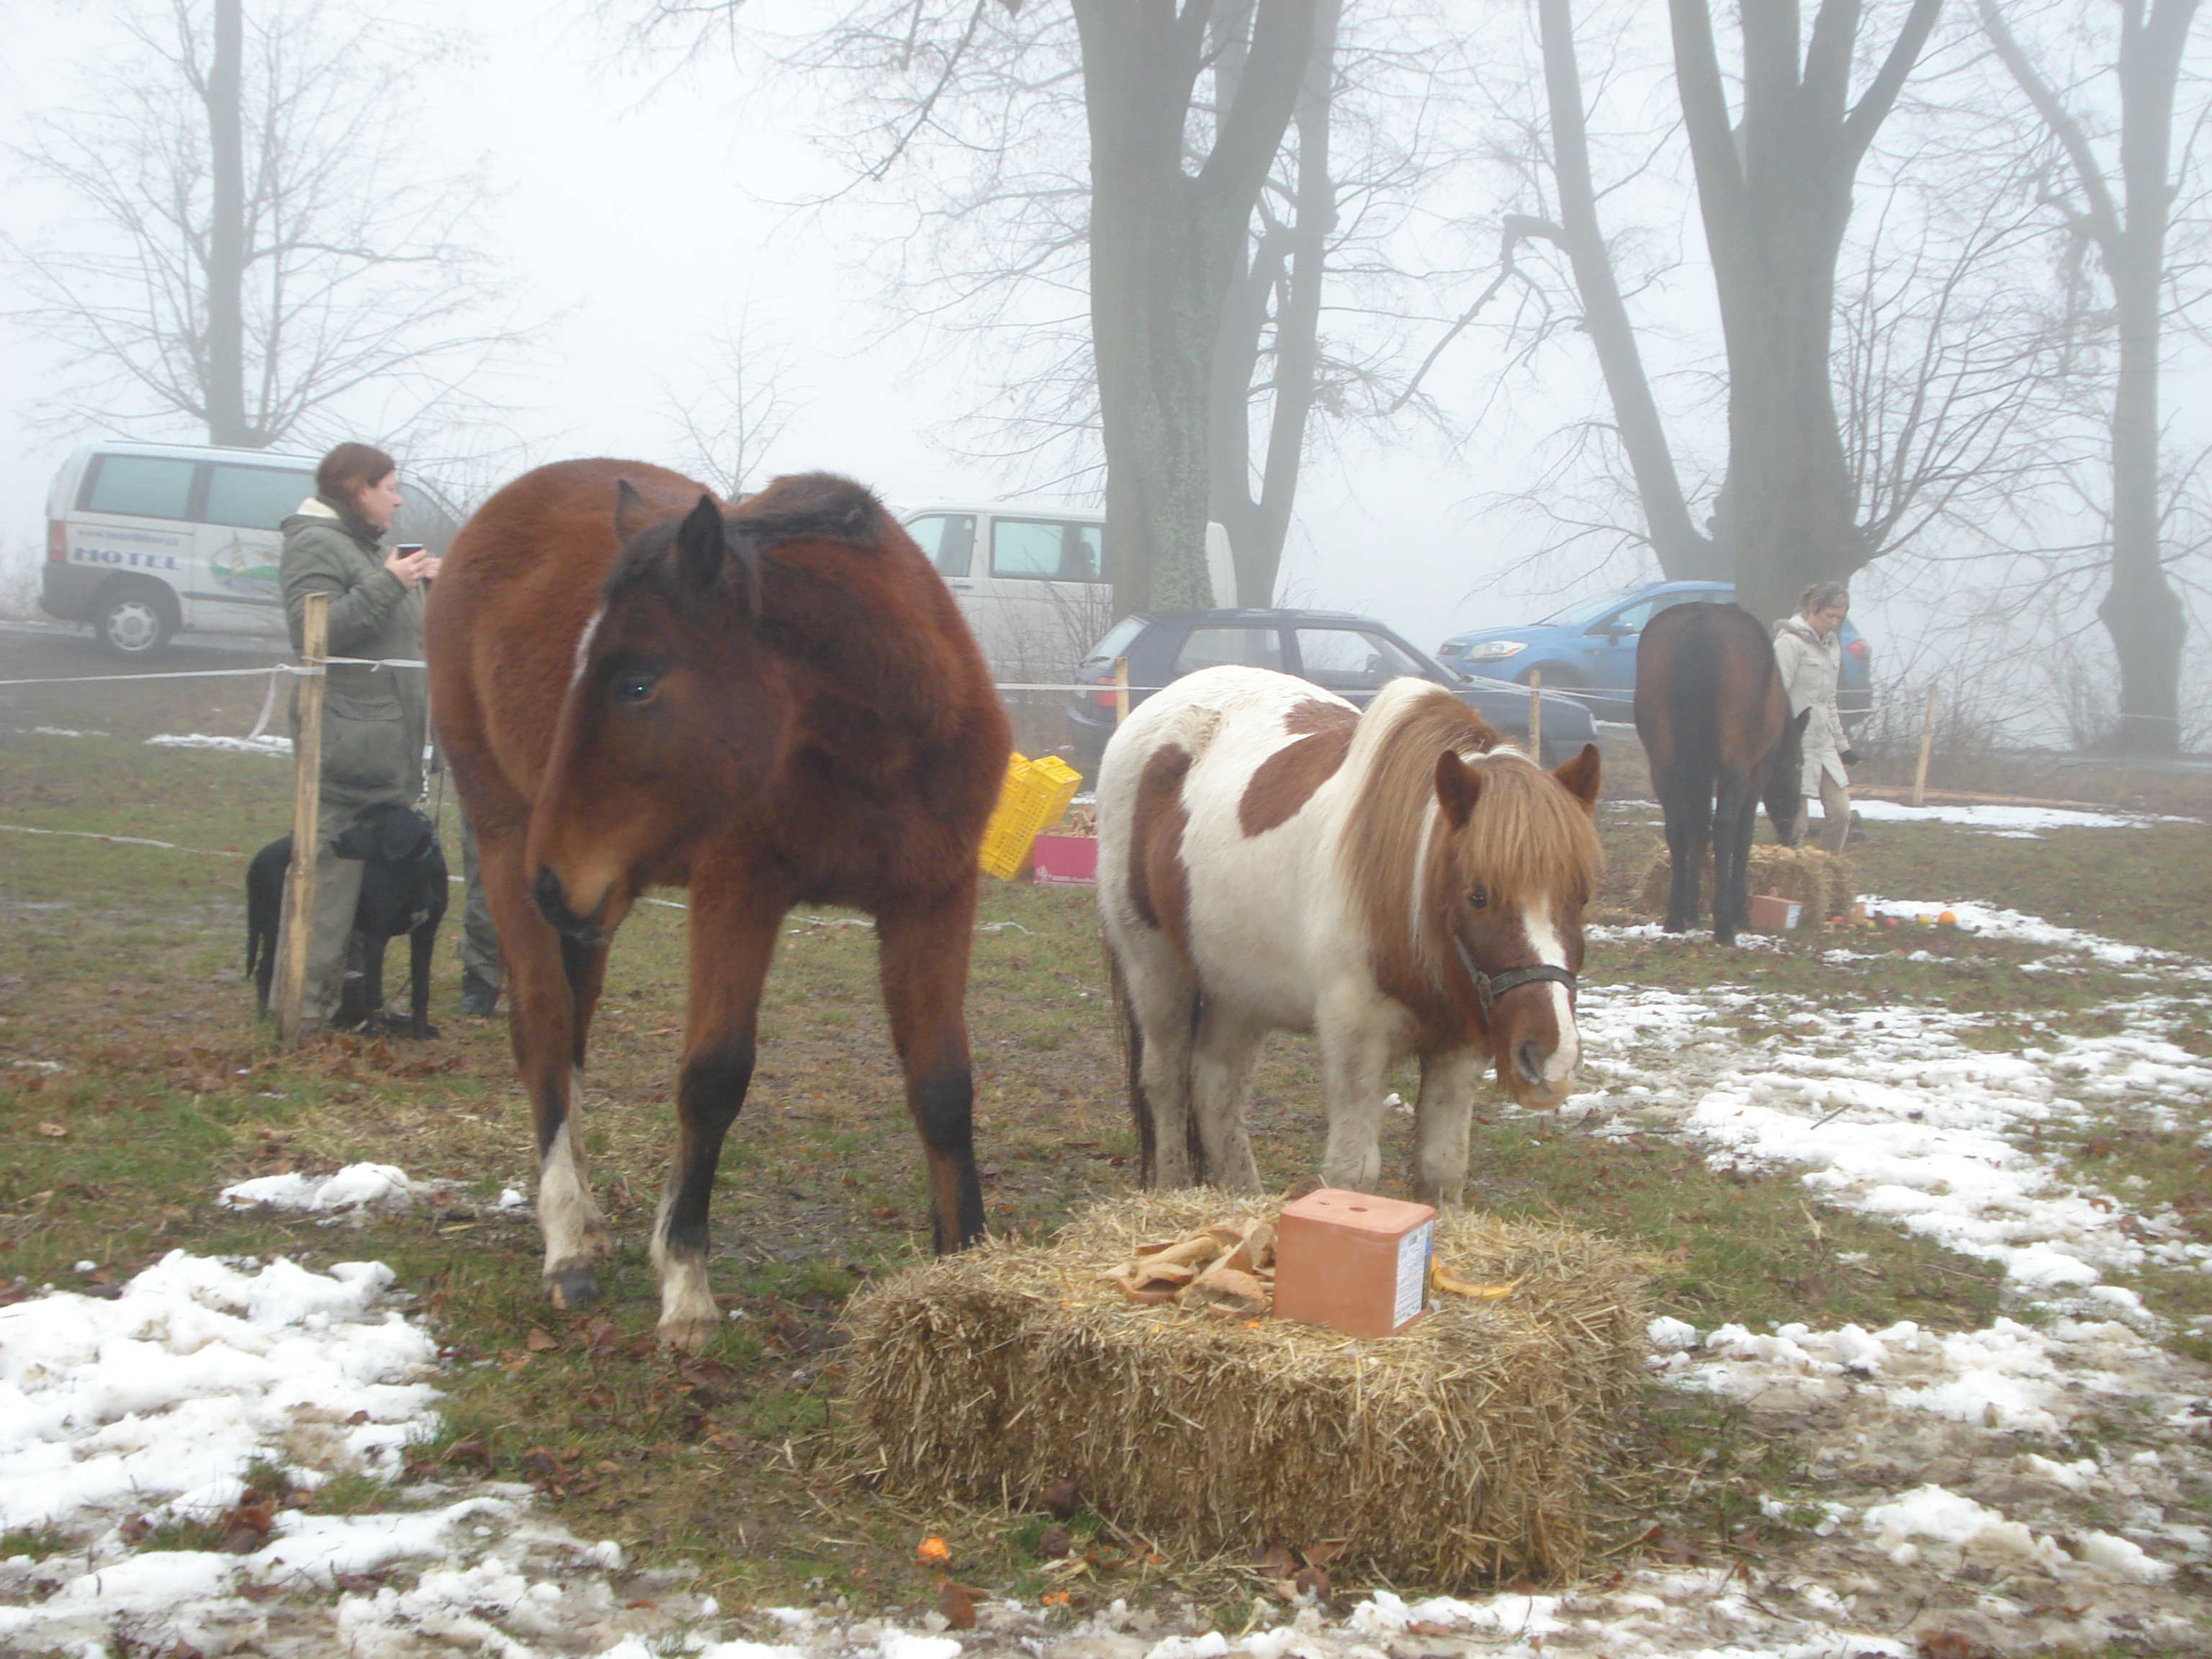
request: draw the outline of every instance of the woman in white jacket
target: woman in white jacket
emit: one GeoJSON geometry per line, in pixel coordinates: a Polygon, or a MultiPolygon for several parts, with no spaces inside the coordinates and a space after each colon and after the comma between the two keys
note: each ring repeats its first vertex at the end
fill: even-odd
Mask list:
{"type": "Polygon", "coordinates": [[[1814,711],[1803,734],[1802,793],[1819,799],[1825,818],[1819,844],[1824,852],[1841,853],[1848,836],[1850,811],[1846,767],[1856,762],[1838,713],[1838,691],[1843,658],[1839,629],[1849,608],[1846,591],[1839,583],[1822,582],[1808,586],[1801,596],[1797,614],[1778,623],[1774,637],[1776,657],[1793,717],[1809,708],[1814,711]]]}

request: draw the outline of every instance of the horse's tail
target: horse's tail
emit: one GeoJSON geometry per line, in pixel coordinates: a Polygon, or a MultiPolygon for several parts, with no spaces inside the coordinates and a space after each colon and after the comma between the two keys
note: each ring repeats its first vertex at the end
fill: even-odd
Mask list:
{"type": "MultiPolygon", "coordinates": [[[[1711,799],[1719,770],[1723,641],[1711,636],[1717,631],[1708,626],[1680,641],[1670,678],[1672,734],[1677,787],[1687,795],[1711,799]]],[[[1694,623],[1707,623],[1707,617],[1693,614],[1694,623]]]]}

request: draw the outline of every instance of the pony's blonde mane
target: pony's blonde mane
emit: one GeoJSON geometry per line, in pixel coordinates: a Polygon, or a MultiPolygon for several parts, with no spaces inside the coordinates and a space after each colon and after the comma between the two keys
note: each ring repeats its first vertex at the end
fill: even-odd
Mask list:
{"type": "Polygon", "coordinates": [[[1342,842],[1347,877],[1377,962],[1413,968],[1424,983],[1434,985],[1444,977],[1446,935],[1439,925],[1455,889],[1481,883],[1503,903],[1545,894],[1586,897],[1595,884],[1601,857],[1592,817],[1565,788],[1445,689],[1403,679],[1385,689],[1363,716],[1346,763],[1358,789],[1342,842]],[[1471,763],[1481,776],[1480,791],[1467,826],[1452,832],[1437,802],[1437,760],[1449,749],[1471,763]]]}

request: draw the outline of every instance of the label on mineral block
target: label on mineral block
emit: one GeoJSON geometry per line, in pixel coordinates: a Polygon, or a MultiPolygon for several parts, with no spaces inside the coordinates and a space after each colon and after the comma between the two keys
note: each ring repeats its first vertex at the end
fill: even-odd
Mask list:
{"type": "Polygon", "coordinates": [[[1419,1316],[1425,1306],[1434,1223],[1431,1219],[1401,1237],[1399,1249],[1393,1318],[1394,1329],[1419,1316]]]}

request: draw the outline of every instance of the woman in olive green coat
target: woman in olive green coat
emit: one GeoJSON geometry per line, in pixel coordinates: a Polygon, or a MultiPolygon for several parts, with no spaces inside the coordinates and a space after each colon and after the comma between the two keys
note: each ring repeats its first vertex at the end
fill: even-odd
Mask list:
{"type": "MultiPolygon", "coordinates": [[[[347,442],[329,452],[317,468],[317,492],[284,520],[280,580],[295,650],[303,649],[305,601],[313,592],[328,595],[328,654],[375,660],[421,660],[424,581],[435,575],[440,561],[421,550],[386,552],[381,544],[400,504],[395,462],[371,446],[347,442]]],[[[411,805],[422,794],[428,694],[422,669],[373,667],[365,664],[335,664],[326,672],[315,890],[301,1006],[303,1034],[317,1030],[334,1004],[363,873],[362,862],[337,857],[331,844],[371,805],[389,801],[411,805]]]]}

